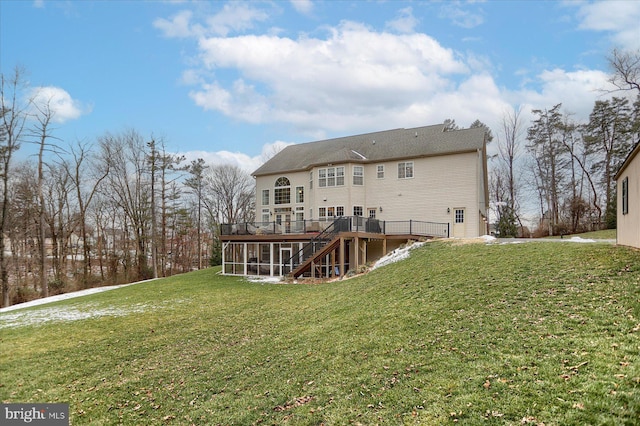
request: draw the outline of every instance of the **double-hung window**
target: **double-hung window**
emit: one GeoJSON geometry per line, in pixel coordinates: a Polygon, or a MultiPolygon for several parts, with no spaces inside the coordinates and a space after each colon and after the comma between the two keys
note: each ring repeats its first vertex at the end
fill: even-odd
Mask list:
{"type": "Polygon", "coordinates": [[[269,198],[269,190],[267,189],[263,190],[262,191],[262,205],[269,205],[270,201],[269,198]]]}
{"type": "Polygon", "coordinates": [[[401,179],[413,178],[413,174],[414,166],[413,162],[402,162],[398,163],[398,178],[401,179]]]}
{"type": "Polygon", "coordinates": [[[344,184],[345,173],[345,169],[342,165],[341,167],[336,167],[336,186],[343,186],[344,184]]]}
{"type": "Polygon", "coordinates": [[[362,166],[354,166],[353,171],[353,185],[355,185],[362,186],[364,182],[364,167],[362,166]]]}
{"type": "Polygon", "coordinates": [[[336,186],[336,179],[335,168],[328,168],[327,171],[327,186],[331,187],[336,186]]]}
{"type": "Polygon", "coordinates": [[[377,165],[376,172],[377,170],[377,178],[379,179],[383,179],[384,177],[384,165],[377,165]]]}
{"type": "Polygon", "coordinates": [[[326,187],[327,185],[327,170],[325,169],[319,169],[318,174],[318,180],[319,178],[318,185],[320,187],[326,187]]]}

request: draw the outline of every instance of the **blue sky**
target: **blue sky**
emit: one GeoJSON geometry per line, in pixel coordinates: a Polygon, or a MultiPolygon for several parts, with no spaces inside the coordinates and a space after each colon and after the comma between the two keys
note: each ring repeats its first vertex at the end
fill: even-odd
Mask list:
{"type": "Polygon", "coordinates": [[[579,120],[585,120],[607,86],[607,55],[612,47],[640,49],[640,1],[575,2],[499,1],[257,1],[246,2],[168,1],[32,1],[4,0],[0,2],[0,69],[9,75],[17,64],[28,69],[30,85],[56,103],[56,135],[63,145],[133,128],[146,136],[163,137],[169,150],[187,154],[188,158],[202,157],[211,162],[233,162],[251,171],[279,145],[396,128],[435,124],[451,117],[464,128],[477,118],[488,124],[499,137],[498,125],[506,109],[521,106],[526,113],[533,108],[551,107],[559,102],[579,120]]]}

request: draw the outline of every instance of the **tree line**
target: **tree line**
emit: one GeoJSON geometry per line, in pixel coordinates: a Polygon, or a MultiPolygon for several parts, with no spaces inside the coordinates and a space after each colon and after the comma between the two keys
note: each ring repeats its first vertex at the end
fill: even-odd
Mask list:
{"type": "Polygon", "coordinates": [[[536,236],[566,234],[606,228],[616,229],[616,186],[614,176],[628,155],[640,141],[640,51],[613,50],[607,59],[611,72],[608,80],[614,90],[603,91],[603,95],[618,94],[607,99],[596,100],[587,123],[578,123],[569,112],[563,111],[561,103],[542,109],[532,109],[533,120],[526,129],[520,108],[505,113],[500,124],[497,148],[490,180],[490,190],[495,218],[495,232],[501,236],[523,236],[532,231],[536,236]],[[536,211],[533,230],[527,230],[523,223],[527,201],[536,211]]]}
{"type": "Polygon", "coordinates": [[[492,201],[494,208],[496,233],[501,236],[521,236],[528,233],[523,220],[526,210],[535,211],[534,228],[528,231],[537,236],[569,234],[607,228],[616,228],[616,197],[615,174],[631,150],[640,139],[640,95],[632,105],[628,97],[613,97],[609,99],[596,100],[587,123],[577,123],[570,113],[562,111],[562,104],[556,104],[548,108],[532,110],[533,120],[525,130],[521,109],[515,109],[505,114],[502,118],[490,182],[492,201]]]}
{"type": "Polygon", "coordinates": [[[220,241],[216,232],[218,223],[252,221],[254,217],[254,181],[248,173],[233,165],[208,166],[202,158],[187,163],[184,157],[166,151],[166,140],[152,136],[144,136],[134,129],[106,133],[93,141],[62,141],[55,134],[55,112],[52,101],[29,95],[24,70],[16,68],[10,76],[1,75],[0,136],[0,281],[2,292],[2,306],[6,306],[35,298],[99,285],[123,283],[175,274],[220,263],[221,257],[220,241]],[[17,154],[26,144],[35,144],[37,154],[18,162],[17,154]]]}

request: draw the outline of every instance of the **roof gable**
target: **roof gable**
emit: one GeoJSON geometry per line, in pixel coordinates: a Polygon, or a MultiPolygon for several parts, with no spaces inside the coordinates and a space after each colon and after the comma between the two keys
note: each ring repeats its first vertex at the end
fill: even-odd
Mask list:
{"type": "Polygon", "coordinates": [[[300,171],[307,170],[317,165],[336,164],[354,162],[368,163],[410,158],[433,156],[475,151],[484,147],[485,132],[483,128],[443,131],[443,124],[406,129],[396,129],[292,145],[286,147],[254,172],[254,176],[267,175],[276,173],[300,171]]]}

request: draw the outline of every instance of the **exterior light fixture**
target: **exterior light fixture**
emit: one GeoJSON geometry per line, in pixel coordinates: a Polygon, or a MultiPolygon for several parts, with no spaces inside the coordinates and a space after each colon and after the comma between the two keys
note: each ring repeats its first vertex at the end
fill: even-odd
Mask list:
{"type": "Polygon", "coordinates": [[[449,207],[447,209],[447,214],[450,214],[450,210],[451,211],[449,207]]]}

